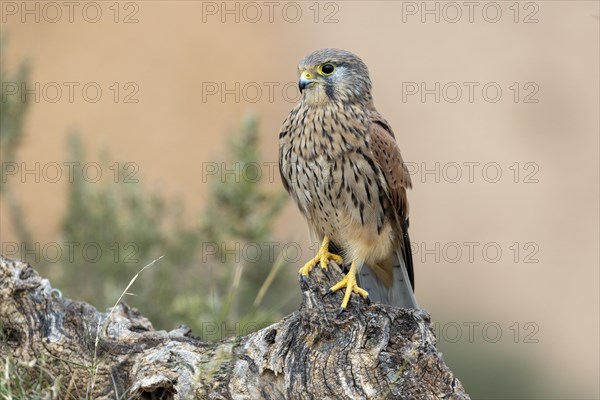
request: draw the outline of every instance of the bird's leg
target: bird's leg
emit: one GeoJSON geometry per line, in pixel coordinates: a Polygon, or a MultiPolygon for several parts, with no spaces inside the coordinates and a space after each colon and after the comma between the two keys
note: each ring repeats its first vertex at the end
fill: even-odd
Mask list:
{"type": "Polygon", "coordinates": [[[342,266],[342,257],[338,255],[329,252],[329,238],[325,236],[317,254],[314,258],[305,264],[299,271],[300,274],[306,277],[316,264],[320,262],[321,268],[327,269],[327,265],[329,264],[329,260],[335,261],[338,265],[342,266]]]}
{"type": "Polygon", "coordinates": [[[347,288],[346,289],[343,300],[341,306],[342,310],[346,308],[350,298],[352,292],[356,293],[360,295],[364,298],[368,298],[368,292],[358,286],[356,279],[357,265],[358,265],[357,261],[352,261],[351,267],[349,271],[342,280],[330,288],[331,293],[335,292],[343,288],[347,288]]]}

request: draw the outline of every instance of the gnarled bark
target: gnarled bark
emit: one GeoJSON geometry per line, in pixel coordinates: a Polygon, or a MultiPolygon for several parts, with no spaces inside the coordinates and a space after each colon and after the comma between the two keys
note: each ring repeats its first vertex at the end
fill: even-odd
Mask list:
{"type": "Polygon", "coordinates": [[[345,313],[338,315],[341,294],[324,296],[328,288],[342,277],[339,268],[333,264],[328,271],[316,267],[308,279],[300,281],[303,297],[302,308],[273,325],[246,336],[227,339],[217,343],[206,343],[193,336],[188,328],[180,327],[169,332],[154,330],[149,320],[125,304],[103,313],[84,303],[62,298],[56,295],[48,280],[41,278],[32,267],[21,262],[0,257],[0,328],[7,344],[0,346],[0,353],[7,353],[24,360],[44,358],[54,374],[69,376],[71,389],[84,395],[87,389],[93,398],[112,398],[126,394],[127,398],[202,399],[401,399],[468,399],[460,383],[446,366],[436,348],[428,314],[422,310],[406,310],[380,304],[369,304],[354,295],[345,313]]]}

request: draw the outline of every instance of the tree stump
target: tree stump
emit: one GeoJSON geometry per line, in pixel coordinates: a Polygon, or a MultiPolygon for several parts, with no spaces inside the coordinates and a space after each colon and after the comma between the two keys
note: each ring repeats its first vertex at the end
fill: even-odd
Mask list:
{"type": "Polygon", "coordinates": [[[354,295],[346,311],[338,315],[342,293],[325,296],[330,286],[342,278],[340,268],[332,263],[327,270],[315,268],[307,279],[300,279],[303,301],[299,310],[268,327],[243,337],[229,338],[217,343],[208,343],[196,338],[185,325],[168,332],[154,330],[150,321],[122,302],[112,311],[100,312],[88,304],[63,298],[30,266],[21,262],[0,257],[0,328],[5,344],[0,346],[1,356],[11,355],[21,360],[44,359],[54,375],[67,377],[70,389],[80,397],[99,399],[123,398],[202,399],[469,399],[462,386],[445,364],[436,348],[429,315],[424,310],[409,310],[368,302],[354,295]]]}

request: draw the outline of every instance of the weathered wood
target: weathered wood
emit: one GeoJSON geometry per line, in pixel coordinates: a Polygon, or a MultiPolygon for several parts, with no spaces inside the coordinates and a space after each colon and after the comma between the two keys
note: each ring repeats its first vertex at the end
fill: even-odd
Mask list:
{"type": "Polygon", "coordinates": [[[338,316],[341,294],[324,296],[328,288],[342,277],[338,266],[332,265],[328,271],[315,267],[308,280],[299,282],[304,296],[300,310],[255,333],[214,343],[202,342],[183,326],[169,332],[153,330],[152,324],[135,310],[122,303],[115,310],[102,313],[88,304],[61,298],[46,279],[41,278],[33,268],[18,261],[0,258],[0,328],[6,342],[0,351],[25,360],[44,358],[54,374],[71,377],[70,389],[84,397],[89,390],[92,398],[112,398],[126,394],[126,398],[207,399],[468,399],[460,383],[446,366],[436,348],[428,314],[421,310],[405,310],[379,304],[369,304],[354,295],[346,311],[338,316]]]}

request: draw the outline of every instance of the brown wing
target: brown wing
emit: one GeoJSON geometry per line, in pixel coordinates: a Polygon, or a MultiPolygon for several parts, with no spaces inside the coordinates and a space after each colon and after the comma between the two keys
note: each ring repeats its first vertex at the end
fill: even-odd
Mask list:
{"type": "Polygon", "coordinates": [[[405,166],[393,133],[386,121],[380,115],[373,113],[369,133],[370,147],[374,160],[382,171],[386,184],[389,198],[392,204],[399,222],[403,222],[408,220],[408,205],[406,189],[412,188],[410,176],[405,166]]]}
{"type": "Polygon", "coordinates": [[[388,214],[397,221],[397,231],[400,235],[400,252],[405,264],[411,284],[414,290],[414,270],[408,230],[409,221],[408,219],[409,209],[406,190],[412,187],[411,178],[402,158],[392,130],[388,123],[378,113],[372,112],[368,139],[374,160],[381,170],[386,184],[388,197],[392,205],[392,215],[388,214]]]}

